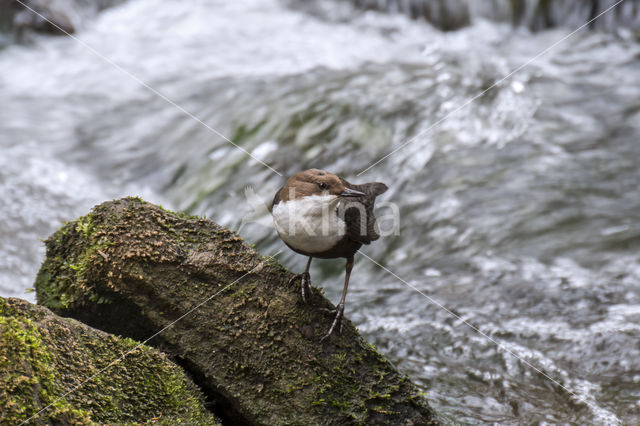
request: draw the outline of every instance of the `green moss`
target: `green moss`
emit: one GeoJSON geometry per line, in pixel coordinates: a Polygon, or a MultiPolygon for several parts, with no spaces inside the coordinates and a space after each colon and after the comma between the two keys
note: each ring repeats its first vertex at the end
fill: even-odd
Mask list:
{"type": "Polygon", "coordinates": [[[350,361],[347,358],[346,354],[341,351],[332,355],[328,363],[333,366],[331,374],[324,372],[315,375],[315,382],[319,389],[318,395],[323,397],[311,403],[315,406],[331,406],[339,410],[342,415],[353,420],[359,419],[358,423],[363,423],[367,416],[367,409],[360,394],[362,388],[358,381],[344,380],[345,370],[350,361]],[[322,404],[318,403],[321,399],[324,403],[322,404]]]}
{"type": "Polygon", "coordinates": [[[75,228],[77,232],[81,233],[84,237],[88,239],[91,235],[94,228],[91,216],[90,215],[79,218],[76,222],[75,228]]]}
{"type": "Polygon", "coordinates": [[[5,407],[0,412],[0,424],[17,424],[37,415],[42,422],[55,424],[136,423],[149,421],[155,417],[173,419],[175,423],[202,424],[218,424],[205,408],[199,392],[179,368],[168,361],[165,356],[130,339],[124,339],[98,332],[73,320],[58,318],[45,309],[17,299],[0,299],[0,399],[5,407]]]}
{"type": "MultiPolygon", "coordinates": [[[[175,212],[165,208],[165,207],[161,205],[157,205],[158,209],[159,208],[163,211],[170,214],[175,215],[183,219],[193,219],[197,220],[202,218],[196,215],[192,215],[186,212],[181,211],[177,211],[175,212]]],[[[145,202],[141,199],[135,196],[134,200],[138,200],[139,202],[144,203],[145,202]]],[[[168,224],[169,228],[174,226],[172,224],[168,224]]]]}
{"type": "Polygon", "coordinates": [[[92,301],[102,303],[109,303],[110,299],[94,292],[90,287],[87,272],[93,268],[96,261],[103,260],[106,250],[110,243],[102,234],[96,236],[96,227],[91,214],[67,223],[45,242],[48,247],[55,247],[65,250],[47,258],[36,278],[35,285],[39,302],[53,309],[66,309],[74,305],[80,295],[87,297],[92,301]],[[70,241],[75,241],[73,245],[65,245],[70,241]],[[97,259],[98,255],[101,259],[97,259]]]}
{"type": "Polygon", "coordinates": [[[0,411],[0,424],[16,424],[26,420],[37,413],[42,407],[52,404],[47,413],[47,418],[54,422],[67,423],[87,423],[89,419],[88,411],[73,408],[67,401],[56,397],[56,384],[53,365],[53,357],[44,344],[42,336],[34,323],[31,319],[6,316],[7,305],[5,301],[0,298],[0,342],[0,367],[2,371],[0,383],[0,400],[5,401],[4,409],[0,411]]]}

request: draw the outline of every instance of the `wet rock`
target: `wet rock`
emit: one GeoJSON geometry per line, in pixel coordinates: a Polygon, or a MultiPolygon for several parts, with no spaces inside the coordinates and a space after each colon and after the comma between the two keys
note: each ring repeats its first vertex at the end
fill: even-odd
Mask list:
{"type": "MultiPolygon", "coordinates": [[[[447,31],[462,28],[479,18],[512,23],[516,26],[523,26],[533,30],[540,30],[557,27],[576,28],[591,20],[612,6],[615,2],[608,0],[496,0],[488,1],[465,0],[350,0],[350,4],[361,10],[373,10],[403,14],[415,19],[423,19],[440,29],[447,31]]],[[[633,30],[640,29],[640,0],[627,0],[589,25],[589,28],[610,31],[616,31],[624,27],[633,30]]],[[[293,6],[309,9],[308,3],[297,0],[288,0],[293,6]]]]}
{"type": "Polygon", "coordinates": [[[75,320],[56,316],[49,309],[18,299],[0,299],[0,424],[19,424],[26,420],[28,424],[107,424],[141,423],[157,421],[166,424],[220,424],[205,407],[201,393],[180,367],[169,361],[165,355],[153,348],[142,346],[130,339],[117,337],[94,329],[75,320]]]}
{"type": "Polygon", "coordinates": [[[26,5],[32,9],[24,8],[17,13],[13,19],[13,23],[19,33],[28,28],[39,32],[43,32],[55,34],[74,33],[80,25],[82,13],[72,0],[30,0],[26,5]]]}
{"type": "Polygon", "coordinates": [[[297,284],[288,285],[292,275],[274,260],[260,255],[234,233],[205,219],[177,215],[138,199],[129,198],[100,204],[88,215],[65,225],[46,241],[47,255],[36,281],[37,300],[62,315],[74,317],[95,327],[143,341],[161,331],[149,343],[174,356],[204,391],[213,411],[230,424],[436,424],[434,414],[413,383],[362,338],[348,320],[342,331],[321,343],[320,339],[333,319],[320,309],[333,307],[323,296],[315,293],[311,306],[301,302],[297,284]]]}
{"type": "Polygon", "coordinates": [[[471,21],[468,4],[465,0],[441,0],[385,1],[381,2],[376,0],[354,0],[356,7],[367,10],[376,10],[384,4],[388,11],[404,13],[414,19],[424,19],[438,28],[446,31],[455,30],[469,25],[471,21]]]}
{"type": "Polygon", "coordinates": [[[20,3],[13,0],[0,0],[0,31],[13,31],[19,40],[27,38],[30,31],[54,34],[74,33],[88,21],[96,16],[98,12],[106,8],[123,2],[124,0],[24,0],[20,3]]]}

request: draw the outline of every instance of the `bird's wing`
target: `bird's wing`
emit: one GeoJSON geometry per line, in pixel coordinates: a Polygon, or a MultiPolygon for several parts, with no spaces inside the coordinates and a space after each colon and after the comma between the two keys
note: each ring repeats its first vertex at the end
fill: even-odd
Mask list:
{"type": "Polygon", "coordinates": [[[385,184],[377,182],[358,185],[352,184],[342,179],[344,185],[348,188],[363,192],[365,196],[344,198],[340,202],[338,208],[338,215],[346,222],[346,234],[349,239],[365,244],[368,244],[376,240],[380,237],[377,228],[373,209],[376,197],[385,192],[388,188],[385,184]]]}

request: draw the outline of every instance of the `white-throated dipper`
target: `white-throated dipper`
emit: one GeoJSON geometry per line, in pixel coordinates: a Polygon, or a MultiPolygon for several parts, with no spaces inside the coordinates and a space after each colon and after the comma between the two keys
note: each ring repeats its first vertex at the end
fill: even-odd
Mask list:
{"type": "Polygon", "coordinates": [[[296,252],[309,257],[304,273],[294,276],[292,280],[300,279],[302,298],[306,302],[305,291],[311,292],[309,269],[313,258],[346,258],[346,267],[345,280],[341,299],[336,310],[336,316],[328,332],[322,340],[331,335],[337,324],[342,329],[342,319],[349,280],[354,261],[354,255],[363,244],[368,244],[379,238],[373,209],[376,197],[388,189],[385,184],[377,182],[358,185],[352,184],[332,173],[316,169],[311,169],[297,173],[290,177],[282,188],[276,192],[271,209],[277,231],[286,245],[296,252]]]}

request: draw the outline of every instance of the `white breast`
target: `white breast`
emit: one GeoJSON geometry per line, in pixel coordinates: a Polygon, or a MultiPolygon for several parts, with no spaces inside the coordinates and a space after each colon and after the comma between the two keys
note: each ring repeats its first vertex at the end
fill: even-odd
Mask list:
{"type": "Polygon", "coordinates": [[[333,248],[336,244],[345,234],[346,229],[345,222],[336,216],[336,209],[338,201],[338,197],[334,195],[312,195],[300,199],[281,202],[274,206],[272,213],[274,220],[275,226],[280,236],[287,244],[296,249],[309,253],[319,253],[333,248]]]}

